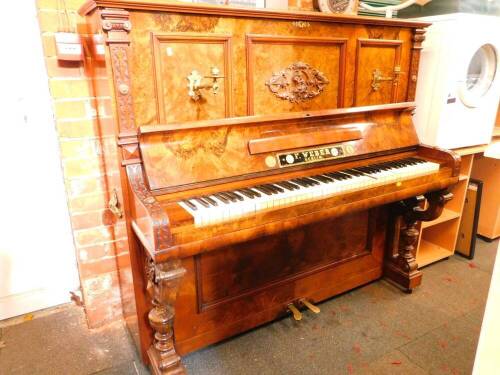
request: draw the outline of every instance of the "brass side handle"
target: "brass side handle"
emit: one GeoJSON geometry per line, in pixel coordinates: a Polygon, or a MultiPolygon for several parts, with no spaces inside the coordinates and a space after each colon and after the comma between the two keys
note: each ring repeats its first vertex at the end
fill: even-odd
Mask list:
{"type": "Polygon", "coordinates": [[[111,193],[111,197],[108,204],[108,207],[113,214],[118,218],[122,218],[123,216],[123,210],[121,209],[121,205],[118,199],[117,189],[113,189],[113,192],[111,193]]]}
{"type": "Polygon", "coordinates": [[[192,100],[196,101],[200,100],[202,96],[201,91],[203,89],[209,89],[212,91],[213,95],[217,95],[220,89],[219,80],[225,78],[221,73],[219,67],[211,67],[209,75],[202,76],[198,71],[194,70],[185,78],[188,80],[188,95],[192,100]],[[204,78],[212,79],[212,82],[204,84],[202,82],[204,78]]]}
{"type": "Polygon", "coordinates": [[[374,91],[378,91],[380,88],[381,82],[390,81],[394,81],[394,85],[398,83],[399,75],[401,72],[400,66],[396,66],[394,69],[394,76],[392,77],[385,77],[383,76],[381,71],[378,69],[373,70],[372,75],[372,81],[371,86],[373,90],[374,91]]]}
{"type": "Polygon", "coordinates": [[[294,320],[299,321],[302,319],[302,314],[293,303],[292,303],[287,306],[287,309],[292,313],[294,320]]]}

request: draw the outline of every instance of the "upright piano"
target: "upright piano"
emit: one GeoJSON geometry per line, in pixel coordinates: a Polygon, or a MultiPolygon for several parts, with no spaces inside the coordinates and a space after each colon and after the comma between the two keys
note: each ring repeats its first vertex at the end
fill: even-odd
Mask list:
{"type": "Polygon", "coordinates": [[[303,12],[260,10],[139,0],[97,0],[86,3],[80,12],[87,16],[89,69],[93,74],[98,109],[111,97],[122,166],[120,203],[124,207],[129,239],[129,259],[120,263],[124,316],[143,358],[157,375],[185,373],[180,356],[288,314],[299,321],[305,309],[318,314],[317,304],[338,294],[383,277],[408,293],[420,284],[422,276],[414,257],[419,222],[436,219],[451,196],[445,189],[458,181],[460,158],[452,152],[420,144],[412,122],[418,61],[426,23],[303,12]]]}

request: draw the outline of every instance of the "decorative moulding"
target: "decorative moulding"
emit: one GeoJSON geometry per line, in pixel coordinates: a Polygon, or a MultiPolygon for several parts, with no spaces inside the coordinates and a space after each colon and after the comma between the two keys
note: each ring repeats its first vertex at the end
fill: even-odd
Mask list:
{"type": "Polygon", "coordinates": [[[282,71],[273,73],[272,77],[265,83],[274,95],[281,99],[290,101],[292,103],[303,102],[314,98],[320,94],[329,83],[329,80],[325,77],[323,73],[312,67],[308,64],[303,62],[295,62],[282,71]]]}

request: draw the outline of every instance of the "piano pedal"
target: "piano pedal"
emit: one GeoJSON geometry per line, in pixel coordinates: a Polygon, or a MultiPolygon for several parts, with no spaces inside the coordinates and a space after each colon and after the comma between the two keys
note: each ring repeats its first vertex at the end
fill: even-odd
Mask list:
{"type": "Polygon", "coordinates": [[[299,303],[303,305],[312,312],[316,314],[319,314],[321,310],[320,309],[318,306],[316,306],[306,299],[304,298],[303,298],[299,300],[299,303]]]}
{"type": "Polygon", "coordinates": [[[302,314],[298,309],[293,303],[291,303],[287,306],[287,310],[291,312],[293,317],[295,321],[299,321],[302,320],[302,314]]]}

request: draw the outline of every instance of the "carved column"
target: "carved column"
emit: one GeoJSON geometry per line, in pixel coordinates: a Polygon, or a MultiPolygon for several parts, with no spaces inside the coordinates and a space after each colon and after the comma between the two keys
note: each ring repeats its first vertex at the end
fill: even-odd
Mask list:
{"type": "Polygon", "coordinates": [[[174,260],[163,263],[156,264],[149,258],[147,258],[146,265],[146,273],[148,280],[148,290],[153,302],[153,307],[148,315],[149,322],[154,332],[154,341],[152,346],[148,350],[148,355],[154,375],[170,375],[185,374],[186,370],[182,364],[180,356],[176,353],[173,336],[174,335],[173,326],[175,314],[175,304],[180,283],[186,271],[181,265],[181,260],[174,260]]]}
{"type": "Polygon", "coordinates": [[[118,125],[119,129],[118,144],[121,148],[122,164],[124,165],[140,163],[137,134],[132,99],[129,63],[129,54],[130,44],[129,33],[132,27],[129,17],[129,12],[122,9],[108,8],[101,10],[102,28],[106,35],[106,43],[109,48],[110,60],[113,76],[118,125]]]}
{"type": "Polygon", "coordinates": [[[422,272],[418,270],[418,266],[414,254],[419,235],[419,230],[417,227],[417,221],[430,221],[435,219],[441,215],[445,202],[452,198],[452,194],[444,190],[427,193],[423,196],[419,196],[395,203],[391,206],[393,232],[389,241],[388,251],[384,265],[384,277],[410,294],[414,288],[421,284],[422,276],[422,272]],[[423,209],[422,204],[427,199],[427,208],[423,209]],[[397,248],[397,254],[394,256],[394,248],[397,248]],[[399,231],[396,225],[399,223],[399,231]]]}
{"type": "Polygon", "coordinates": [[[407,101],[414,101],[416,93],[416,88],[418,76],[419,65],[421,50],[423,49],[422,44],[425,39],[425,29],[415,29],[413,36],[413,43],[411,55],[410,70],[409,81],[407,95],[407,101]]]}

